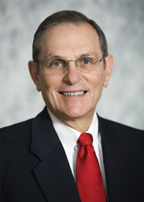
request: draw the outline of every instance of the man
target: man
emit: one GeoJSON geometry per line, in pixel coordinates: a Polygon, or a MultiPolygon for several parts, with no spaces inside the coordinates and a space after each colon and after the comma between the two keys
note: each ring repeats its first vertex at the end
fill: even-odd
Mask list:
{"type": "MultiPolygon", "coordinates": [[[[46,107],[38,116],[32,119],[0,130],[0,202],[56,202],[101,202],[105,201],[114,202],[144,202],[143,188],[144,176],[144,165],[143,161],[144,151],[143,145],[144,141],[144,132],[102,118],[96,115],[96,106],[101,95],[103,88],[108,86],[109,81],[113,65],[113,57],[108,55],[107,44],[103,31],[96,23],[77,11],[60,11],[50,16],[43,21],[36,32],[34,37],[33,48],[33,61],[29,61],[29,71],[38,91],[41,91],[46,107]],[[90,180],[93,183],[101,182],[96,186],[92,194],[93,185],[88,184],[87,174],[94,164],[92,158],[89,162],[89,168],[85,167],[87,163],[79,161],[79,154],[82,147],[79,142],[81,133],[85,135],[90,134],[95,150],[96,156],[94,161],[98,164],[96,169],[100,169],[97,179],[93,177],[93,170],[88,174],[92,176],[90,180]],[[83,177],[80,175],[86,170],[83,177]],[[83,180],[87,179],[84,186],[83,180]],[[97,192],[98,185],[101,187],[97,192]]],[[[94,150],[92,146],[83,147],[88,149],[94,150]]]]}

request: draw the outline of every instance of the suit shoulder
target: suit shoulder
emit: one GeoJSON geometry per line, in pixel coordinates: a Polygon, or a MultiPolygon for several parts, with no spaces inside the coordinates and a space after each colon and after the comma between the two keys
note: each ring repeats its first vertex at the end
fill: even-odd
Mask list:
{"type": "MultiPolygon", "coordinates": [[[[118,145],[127,145],[127,148],[131,148],[132,152],[133,150],[135,154],[139,154],[140,158],[143,154],[144,156],[144,146],[143,148],[144,142],[144,131],[116,122],[102,118],[98,116],[99,122],[99,127],[100,133],[102,136],[103,140],[108,140],[106,141],[110,143],[110,145],[113,141],[113,145],[117,145],[118,148],[118,145]]],[[[139,158],[138,156],[137,158],[139,158]]]]}
{"type": "Polygon", "coordinates": [[[117,131],[122,134],[131,133],[129,134],[134,134],[138,135],[139,134],[144,136],[144,130],[142,130],[129,126],[128,126],[124,124],[120,123],[110,120],[103,118],[98,115],[99,123],[99,127],[104,128],[106,129],[104,130],[110,130],[117,131]]]}
{"type": "Polygon", "coordinates": [[[8,142],[19,140],[20,136],[22,138],[24,135],[25,137],[27,133],[28,135],[28,131],[31,131],[32,121],[32,119],[29,119],[29,120],[22,122],[18,123],[8,126],[4,127],[0,129],[0,146],[1,144],[1,143],[5,142],[9,143],[8,142]]]}
{"type": "Polygon", "coordinates": [[[31,140],[32,120],[28,120],[26,121],[9,126],[5,127],[0,129],[0,160],[1,168],[0,170],[6,166],[6,167],[14,162],[19,162],[22,157],[23,159],[25,154],[26,156],[28,153],[31,140]]]}
{"type": "Polygon", "coordinates": [[[0,134],[3,133],[11,132],[12,131],[16,131],[20,129],[21,131],[22,128],[26,128],[30,126],[33,119],[30,119],[25,121],[17,123],[16,123],[12,125],[6,126],[2,128],[0,128],[0,134]]]}

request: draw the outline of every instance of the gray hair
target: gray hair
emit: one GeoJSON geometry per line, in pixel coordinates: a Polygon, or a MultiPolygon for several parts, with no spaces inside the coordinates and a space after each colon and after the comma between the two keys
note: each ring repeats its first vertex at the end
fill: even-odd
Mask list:
{"type": "Polygon", "coordinates": [[[40,45],[40,40],[42,35],[44,31],[57,25],[64,23],[75,23],[73,24],[83,23],[85,22],[91,25],[96,31],[98,35],[102,52],[104,57],[108,55],[108,50],[106,38],[103,32],[100,27],[96,24],[96,22],[88,18],[83,14],[79,12],[70,10],[64,10],[55,13],[47,17],[39,26],[34,36],[33,45],[33,60],[36,62],[38,62],[38,58],[40,53],[41,48],[40,45]]]}

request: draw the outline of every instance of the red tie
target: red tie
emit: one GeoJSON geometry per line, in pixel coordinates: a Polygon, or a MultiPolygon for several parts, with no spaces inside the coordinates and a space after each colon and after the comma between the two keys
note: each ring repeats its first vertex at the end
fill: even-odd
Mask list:
{"type": "Polygon", "coordinates": [[[92,144],[93,138],[92,140],[92,135],[88,133],[82,133],[79,138],[77,142],[78,143],[80,147],[77,157],[76,174],[77,186],[81,200],[83,202],[106,202],[106,198],[103,185],[101,174],[98,161],[92,144]]]}

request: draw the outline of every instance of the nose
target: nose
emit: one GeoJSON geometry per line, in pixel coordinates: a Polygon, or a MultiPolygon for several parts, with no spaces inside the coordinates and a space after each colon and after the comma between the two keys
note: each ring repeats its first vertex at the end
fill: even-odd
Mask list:
{"type": "Polygon", "coordinates": [[[69,60],[69,63],[68,68],[64,76],[64,80],[67,84],[72,85],[76,84],[77,83],[81,80],[82,76],[82,73],[77,69],[75,61],[71,60],[69,60]]]}

